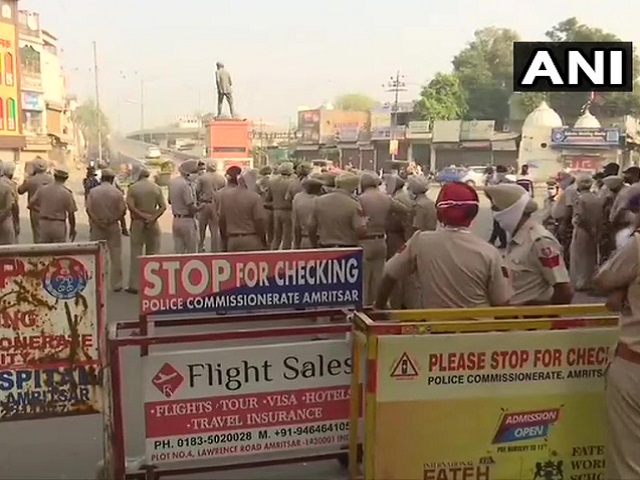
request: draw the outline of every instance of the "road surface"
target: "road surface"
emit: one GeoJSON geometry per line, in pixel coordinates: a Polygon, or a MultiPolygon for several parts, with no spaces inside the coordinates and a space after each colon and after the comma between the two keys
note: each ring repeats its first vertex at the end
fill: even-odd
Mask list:
{"type": "MultiPolygon", "coordinates": [[[[100,416],[16,422],[0,424],[0,480],[17,480],[90,479],[95,478],[96,465],[103,457],[103,433],[100,416]]],[[[303,477],[310,480],[331,479],[346,479],[346,473],[334,460],[304,464],[212,473],[202,475],[176,478],[219,480],[297,480],[303,477]]],[[[143,422],[140,397],[140,357],[130,350],[124,354],[125,398],[127,449],[129,457],[140,457],[144,454],[143,433],[143,422]]],[[[137,297],[126,293],[108,293],[108,321],[135,319],[138,311],[137,297]]],[[[82,199],[80,177],[83,172],[76,172],[70,186],[77,194],[79,212],[79,241],[88,240],[88,231],[82,199]]],[[[483,200],[482,208],[472,230],[488,239],[491,228],[491,215],[487,202],[483,200]]],[[[161,221],[163,230],[162,253],[170,253],[172,246],[170,234],[170,214],[165,214],[161,221]]],[[[22,243],[32,241],[26,216],[22,223],[22,243]]],[[[124,240],[125,278],[128,271],[128,240],[124,240]]],[[[582,296],[576,299],[578,303],[592,303],[598,299],[582,296]]],[[[436,189],[429,193],[433,198],[437,193],[436,189]]]]}

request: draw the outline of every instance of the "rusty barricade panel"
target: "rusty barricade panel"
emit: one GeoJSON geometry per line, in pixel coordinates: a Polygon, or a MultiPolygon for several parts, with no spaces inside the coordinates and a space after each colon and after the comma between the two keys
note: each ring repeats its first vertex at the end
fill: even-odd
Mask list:
{"type": "Polygon", "coordinates": [[[103,249],[98,242],[81,244],[39,245],[19,245],[0,248],[0,422],[96,413],[101,412],[100,332],[104,332],[104,313],[103,249]]]}

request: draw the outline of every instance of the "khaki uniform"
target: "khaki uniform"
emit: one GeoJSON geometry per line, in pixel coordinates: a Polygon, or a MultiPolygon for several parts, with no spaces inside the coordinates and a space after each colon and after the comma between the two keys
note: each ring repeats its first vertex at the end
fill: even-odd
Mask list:
{"type": "Polygon", "coordinates": [[[220,191],[219,200],[219,209],[220,219],[224,224],[228,252],[239,252],[264,250],[265,245],[259,236],[256,222],[264,222],[265,216],[264,206],[259,194],[240,186],[230,185],[220,191]]]}
{"type": "Polygon", "coordinates": [[[198,177],[195,187],[197,201],[203,206],[198,213],[199,245],[198,251],[204,252],[204,244],[207,228],[211,236],[211,252],[216,252],[220,251],[220,237],[215,192],[224,186],[224,179],[220,182],[220,175],[214,172],[207,172],[198,177]]]}
{"type": "Polygon", "coordinates": [[[195,205],[195,194],[194,189],[189,181],[184,176],[179,176],[170,180],[169,185],[169,202],[173,214],[172,231],[175,254],[188,254],[197,252],[197,234],[195,216],[190,207],[195,205]]]}
{"type": "Polygon", "coordinates": [[[273,176],[271,175],[264,175],[259,178],[257,182],[257,189],[263,201],[265,210],[265,221],[266,237],[268,245],[271,245],[273,241],[274,225],[274,215],[272,202],[269,198],[269,186],[273,176]]]}
{"type": "Polygon", "coordinates": [[[573,211],[573,227],[570,258],[570,272],[572,283],[577,291],[588,291],[592,289],[592,280],[598,264],[598,244],[603,222],[603,201],[596,194],[589,191],[580,191],[576,198],[573,211]]]}
{"type": "Polygon", "coordinates": [[[563,259],[561,246],[554,236],[539,223],[530,217],[518,230],[507,247],[505,254],[505,262],[511,274],[513,289],[514,293],[510,303],[514,305],[541,304],[549,304],[554,292],[553,287],[557,284],[570,282],[568,272],[563,259]]]}
{"type": "Polygon", "coordinates": [[[552,208],[552,217],[558,221],[559,230],[558,235],[558,239],[563,248],[563,252],[566,265],[570,265],[570,249],[573,233],[573,226],[572,221],[573,213],[573,209],[577,195],[577,187],[575,182],[570,185],[562,192],[552,208]]]}
{"type": "Polygon", "coordinates": [[[92,223],[90,237],[91,241],[106,241],[110,263],[110,281],[112,289],[116,291],[122,289],[123,278],[122,265],[122,240],[120,222],[126,212],[126,206],[123,194],[114,185],[104,182],[90,190],[87,200],[87,211],[92,223]]]}
{"type": "MultiPolygon", "coordinates": [[[[144,255],[154,255],[160,253],[161,237],[161,229],[157,220],[149,221],[139,218],[131,210],[132,225],[131,223],[129,289],[138,290],[139,282],[138,257],[144,255]]],[[[134,183],[128,188],[126,201],[128,205],[133,205],[135,209],[147,214],[157,216],[159,212],[166,210],[166,202],[161,188],[146,177],[134,183]]]]}
{"type": "Polygon", "coordinates": [[[437,229],[437,214],[435,202],[427,197],[426,195],[422,194],[423,195],[418,195],[414,203],[414,212],[412,225],[414,229],[422,231],[432,231],[437,229]]]}
{"type": "Polygon", "coordinates": [[[309,249],[313,248],[309,238],[308,227],[308,223],[309,219],[313,213],[315,202],[319,197],[300,190],[293,199],[292,206],[292,221],[294,232],[299,226],[301,233],[301,238],[300,245],[294,245],[294,248],[299,249],[309,249]]]}
{"type": "MultiPolygon", "coordinates": [[[[405,243],[411,237],[412,231],[410,216],[390,212],[385,225],[387,236],[386,240],[387,246],[387,259],[391,258],[405,243]]],[[[411,279],[406,279],[398,283],[393,292],[390,299],[390,305],[392,309],[399,309],[414,302],[415,295],[412,294],[408,284],[416,283],[411,279]]],[[[393,196],[393,198],[409,208],[413,208],[414,204],[407,191],[400,189],[393,196]]]]}
{"type": "Polygon", "coordinates": [[[359,241],[363,251],[364,262],[363,281],[365,305],[370,305],[374,303],[380,280],[381,280],[387,255],[385,227],[388,216],[392,213],[401,217],[409,214],[410,210],[406,206],[390,197],[377,188],[368,188],[361,194],[359,199],[367,224],[367,233],[365,238],[359,241]]]}
{"type": "Polygon", "coordinates": [[[290,183],[287,191],[286,198],[289,200],[293,201],[293,200],[297,194],[303,191],[302,183],[305,177],[294,177],[290,183]]]}
{"type": "Polygon", "coordinates": [[[640,478],[640,392],[640,359],[631,357],[640,357],[640,238],[637,232],[633,240],[617,251],[598,273],[596,280],[605,280],[612,287],[621,289],[627,296],[620,314],[618,332],[619,344],[616,350],[617,354],[606,371],[605,397],[606,411],[605,478],[609,480],[630,480],[640,478]],[[623,351],[628,354],[627,359],[621,358],[623,351]]]}
{"type": "Polygon", "coordinates": [[[319,248],[357,247],[359,243],[357,230],[366,226],[366,219],[360,203],[350,194],[345,190],[335,189],[331,192],[316,198],[315,207],[309,221],[308,228],[317,230],[319,248]]]}
{"type": "Polygon", "coordinates": [[[494,247],[465,229],[444,229],[431,232],[416,232],[406,244],[404,248],[388,261],[384,271],[398,282],[416,273],[420,286],[420,297],[417,301],[422,309],[487,307],[506,303],[512,297],[512,288],[500,252],[494,247]]]}
{"type": "Polygon", "coordinates": [[[286,249],[292,248],[292,199],[288,198],[287,194],[290,186],[295,179],[294,177],[285,175],[277,175],[270,180],[269,185],[269,189],[267,199],[273,205],[274,217],[274,234],[271,246],[271,250],[286,249]]]}
{"type": "Polygon", "coordinates": [[[14,198],[13,211],[11,216],[13,225],[13,244],[18,243],[18,237],[20,230],[20,222],[19,199],[18,186],[16,182],[10,178],[3,176],[0,178],[0,182],[5,183],[11,190],[14,198]]]}
{"type": "Polygon", "coordinates": [[[36,217],[39,221],[38,234],[38,243],[65,243],[68,237],[67,224],[67,220],[69,216],[75,214],[77,207],[73,194],[64,184],[55,181],[39,188],[34,195],[29,203],[30,210],[38,213],[36,217]]]}
{"type": "Polygon", "coordinates": [[[624,185],[615,196],[610,212],[609,220],[613,225],[616,230],[623,228],[631,224],[633,220],[633,214],[628,210],[627,205],[631,191],[629,185],[624,185]]]}
{"type": "Polygon", "coordinates": [[[3,179],[0,183],[0,245],[8,245],[16,243],[16,238],[14,221],[13,216],[14,209],[17,202],[16,196],[12,186],[3,179]]]}
{"type": "MultiPolygon", "coordinates": [[[[37,191],[42,187],[46,185],[51,184],[54,182],[53,176],[45,172],[39,172],[25,179],[23,183],[18,188],[18,194],[27,194],[27,202],[30,203],[37,191]]],[[[40,225],[38,218],[38,214],[39,213],[30,208],[30,219],[31,227],[34,243],[40,243],[40,235],[39,231],[40,225]]]]}

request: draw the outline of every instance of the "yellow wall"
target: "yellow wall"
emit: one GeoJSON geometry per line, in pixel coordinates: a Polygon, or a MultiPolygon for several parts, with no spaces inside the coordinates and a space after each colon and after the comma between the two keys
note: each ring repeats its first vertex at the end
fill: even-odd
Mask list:
{"type": "Polygon", "coordinates": [[[16,35],[15,26],[7,23],[0,23],[0,97],[3,102],[0,110],[3,114],[3,118],[0,122],[0,136],[10,136],[20,135],[20,129],[21,119],[19,115],[20,110],[19,105],[20,100],[18,92],[18,73],[17,66],[18,56],[15,41],[16,35]],[[12,85],[7,85],[7,69],[7,54],[12,55],[12,63],[11,67],[13,74],[12,85]],[[15,107],[15,122],[10,121],[8,100],[13,99],[15,107]]]}

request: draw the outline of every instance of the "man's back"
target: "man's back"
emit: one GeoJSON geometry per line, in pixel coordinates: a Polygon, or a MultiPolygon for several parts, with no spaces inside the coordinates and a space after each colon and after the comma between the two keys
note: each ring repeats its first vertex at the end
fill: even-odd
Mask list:
{"type": "Polygon", "coordinates": [[[437,231],[417,232],[407,243],[404,249],[387,262],[386,270],[393,278],[403,278],[414,272],[418,276],[423,304],[420,308],[462,308],[485,307],[497,304],[503,304],[510,296],[510,289],[500,253],[496,248],[467,230],[442,229],[437,231]]]}
{"type": "Polygon", "coordinates": [[[232,81],[229,73],[223,68],[216,70],[216,82],[219,93],[231,93],[232,81]]]}

